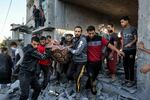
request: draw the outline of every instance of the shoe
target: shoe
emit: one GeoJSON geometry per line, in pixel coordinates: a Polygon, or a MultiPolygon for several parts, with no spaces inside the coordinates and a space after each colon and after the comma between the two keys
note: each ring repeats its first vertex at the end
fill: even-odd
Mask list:
{"type": "Polygon", "coordinates": [[[126,86],[129,87],[129,88],[134,86],[135,84],[135,82],[131,82],[131,81],[127,83],[126,86]]]}
{"type": "Polygon", "coordinates": [[[97,94],[96,86],[93,86],[91,89],[92,94],[95,95],[97,94]]]}
{"type": "Polygon", "coordinates": [[[111,74],[111,82],[112,82],[116,81],[116,77],[114,73],[112,76],[111,74]]]}
{"type": "Polygon", "coordinates": [[[126,85],[129,81],[130,80],[125,80],[121,82],[121,85],[126,85]]]}
{"type": "Polygon", "coordinates": [[[76,93],[75,100],[80,100],[80,95],[81,97],[80,93],[76,93]]]}

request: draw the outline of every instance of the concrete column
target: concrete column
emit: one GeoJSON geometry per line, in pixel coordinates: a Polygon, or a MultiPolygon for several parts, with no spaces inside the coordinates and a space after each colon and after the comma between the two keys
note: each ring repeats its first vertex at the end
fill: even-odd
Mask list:
{"type": "MultiPolygon", "coordinates": [[[[150,5],[150,0],[138,0],[139,2],[139,14],[138,18],[139,16],[138,25],[138,38],[139,40],[137,41],[143,41],[145,45],[145,48],[150,49],[150,8],[149,3],[150,5]]],[[[150,55],[142,52],[140,51],[139,50],[137,54],[138,54],[137,66],[138,64],[137,72],[138,84],[139,82],[138,87],[142,87],[141,86],[140,84],[144,84],[143,91],[141,95],[142,95],[141,98],[142,96],[141,100],[149,100],[150,98],[150,94],[149,96],[150,90],[150,73],[149,73],[145,75],[141,74],[139,70],[140,70],[141,66],[145,65],[146,64],[150,64],[150,55]]]]}
{"type": "Polygon", "coordinates": [[[55,18],[54,17],[54,5],[55,7],[54,3],[55,5],[55,0],[47,0],[47,15],[46,19],[47,17],[46,22],[46,26],[50,26],[54,27],[55,18]]]}

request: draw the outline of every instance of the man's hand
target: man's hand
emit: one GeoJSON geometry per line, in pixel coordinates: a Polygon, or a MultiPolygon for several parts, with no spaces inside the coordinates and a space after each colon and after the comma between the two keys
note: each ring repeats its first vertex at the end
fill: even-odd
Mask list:
{"type": "Polygon", "coordinates": [[[124,52],[118,50],[117,52],[118,56],[125,56],[124,52]]]}
{"type": "Polygon", "coordinates": [[[138,49],[144,49],[144,43],[143,42],[139,42],[138,45],[138,49]]]}
{"type": "Polygon", "coordinates": [[[140,70],[140,72],[145,74],[150,71],[150,65],[147,65],[143,66],[140,70]]]}
{"type": "Polygon", "coordinates": [[[126,48],[130,48],[132,46],[129,42],[129,44],[125,45],[126,48]]]}

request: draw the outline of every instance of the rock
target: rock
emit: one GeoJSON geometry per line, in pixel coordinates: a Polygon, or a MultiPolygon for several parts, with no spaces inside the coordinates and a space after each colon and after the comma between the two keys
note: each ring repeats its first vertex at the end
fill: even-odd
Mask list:
{"type": "Polygon", "coordinates": [[[61,97],[57,100],[68,100],[68,99],[61,97]]]}

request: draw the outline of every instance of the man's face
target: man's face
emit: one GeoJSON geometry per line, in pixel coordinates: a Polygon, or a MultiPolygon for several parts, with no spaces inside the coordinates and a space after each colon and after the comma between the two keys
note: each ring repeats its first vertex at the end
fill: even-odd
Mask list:
{"type": "Polygon", "coordinates": [[[37,49],[37,48],[39,44],[39,43],[40,42],[32,41],[31,46],[32,44],[33,48],[37,49]]]}
{"type": "Polygon", "coordinates": [[[11,48],[12,50],[16,50],[17,46],[16,45],[12,45],[11,48]]]}
{"type": "Polygon", "coordinates": [[[40,40],[40,44],[42,45],[46,45],[46,40],[40,40]]]}
{"type": "Polygon", "coordinates": [[[128,21],[123,19],[120,21],[122,27],[124,28],[128,25],[128,21]]]}
{"type": "Polygon", "coordinates": [[[113,27],[111,25],[107,25],[107,29],[109,33],[112,33],[113,31],[113,27]]]}
{"type": "Polygon", "coordinates": [[[75,37],[77,37],[77,38],[81,36],[82,32],[83,31],[79,28],[75,28],[74,33],[75,33],[75,37]]]}
{"type": "Polygon", "coordinates": [[[47,38],[46,41],[46,43],[50,43],[51,42],[51,38],[47,38]]]}
{"type": "Polygon", "coordinates": [[[95,35],[95,31],[94,30],[92,31],[87,31],[89,38],[91,38],[92,39],[95,35]]]}
{"type": "Polygon", "coordinates": [[[65,38],[65,40],[69,42],[73,39],[73,36],[69,34],[70,35],[66,35],[65,38]]]}
{"type": "Polygon", "coordinates": [[[36,6],[32,7],[35,9],[36,9],[36,6]]]}

